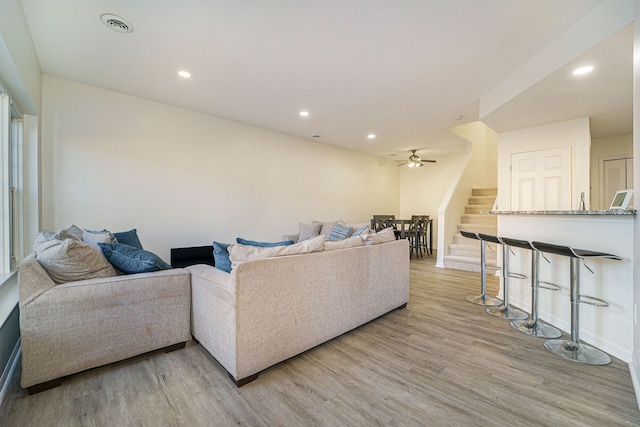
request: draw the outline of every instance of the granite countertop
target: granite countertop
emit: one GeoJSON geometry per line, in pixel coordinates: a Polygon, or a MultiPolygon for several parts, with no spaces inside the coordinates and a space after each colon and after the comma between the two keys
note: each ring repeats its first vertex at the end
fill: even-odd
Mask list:
{"type": "Polygon", "coordinates": [[[638,212],[634,209],[628,209],[624,210],[620,209],[615,209],[611,210],[552,210],[544,211],[546,210],[534,211],[485,211],[481,213],[484,213],[499,215],[634,215],[638,212]]]}

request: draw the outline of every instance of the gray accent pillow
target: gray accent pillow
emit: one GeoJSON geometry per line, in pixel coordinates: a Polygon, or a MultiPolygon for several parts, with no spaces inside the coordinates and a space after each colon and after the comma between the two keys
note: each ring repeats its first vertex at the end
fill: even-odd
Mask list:
{"type": "Polygon", "coordinates": [[[112,277],[117,275],[118,273],[100,252],[79,240],[72,238],[68,238],[63,240],[51,240],[42,244],[35,248],[37,260],[49,275],[53,281],[59,284],[63,283],[96,278],[112,277]]]}
{"type": "Polygon", "coordinates": [[[299,228],[298,243],[320,235],[320,231],[322,227],[322,223],[314,223],[310,224],[300,223],[299,228]]]}

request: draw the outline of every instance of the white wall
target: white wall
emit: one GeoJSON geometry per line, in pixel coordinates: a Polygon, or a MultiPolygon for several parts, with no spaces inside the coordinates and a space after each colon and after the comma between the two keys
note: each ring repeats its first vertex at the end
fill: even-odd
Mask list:
{"type": "Polygon", "coordinates": [[[43,228],[55,230],[75,224],[85,228],[121,231],[136,228],[144,246],[168,261],[170,248],[197,245],[210,245],[213,240],[228,242],[238,236],[260,240],[276,240],[287,234],[297,232],[299,222],[342,220],[349,222],[367,222],[375,211],[399,214],[399,169],[394,162],[246,125],[52,77],[46,75],[43,80],[43,101],[42,134],[43,228]]]}
{"type": "Polygon", "coordinates": [[[608,209],[610,200],[603,204],[601,200],[601,174],[600,166],[603,159],[615,157],[633,157],[633,134],[628,134],[608,137],[594,138],[591,142],[591,152],[590,156],[591,162],[590,168],[591,192],[591,209],[597,210],[602,209],[608,209]]]}
{"type": "Polygon", "coordinates": [[[466,160],[466,153],[430,158],[435,159],[436,163],[426,163],[420,169],[412,169],[405,166],[400,167],[400,218],[409,218],[413,215],[429,215],[432,220],[433,246],[437,248],[438,209],[453,179],[457,177],[461,164],[466,160]]]}
{"type": "Polygon", "coordinates": [[[585,204],[589,206],[590,131],[588,117],[507,132],[498,133],[498,210],[510,210],[510,162],[511,154],[515,153],[569,146],[572,150],[572,203],[573,209],[578,209],[581,191],[585,193],[585,204]]]}

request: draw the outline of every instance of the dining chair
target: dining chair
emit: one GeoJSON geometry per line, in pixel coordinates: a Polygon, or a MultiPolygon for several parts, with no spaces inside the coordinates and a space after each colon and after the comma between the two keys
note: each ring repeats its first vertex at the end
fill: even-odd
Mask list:
{"type": "Polygon", "coordinates": [[[427,239],[427,229],[429,222],[429,215],[412,215],[409,236],[417,257],[422,257],[423,252],[430,255],[427,239]]]}
{"type": "Polygon", "coordinates": [[[398,232],[393,220],[395,220],[395,215],[373,215],[372,225],[373,231],[377,232],[381,231],[391,226],[394,230],[394,234],[396,235],[396,240],[398,237],[398,232]]]}

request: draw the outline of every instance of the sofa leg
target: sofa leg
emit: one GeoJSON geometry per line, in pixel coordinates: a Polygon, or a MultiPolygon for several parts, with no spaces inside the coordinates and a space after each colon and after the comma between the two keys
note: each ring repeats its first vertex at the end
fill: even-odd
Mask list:
{"type": "Polygon", "coordinates": [[[239,380],[236,380],[230,373],[229,376],[230,378],[234,383],[237,387],[241,387],[257,379],[259,375],[259,373],[257,373],[239,380]]]}
{"type": "Polygon", "coordinates": [[[404,303],[404,304],[396,308],[396,310],[400,310],[405,308],[407,307],[407,303],[404,303]]]}
{"type": "Polygon", "coordinates": [[[165,347],[164,349],[166,353],[167,353],[181,349],[183,349],[185,346],[186,342],[180,342],[182,343],[178,343],[165,347]]]}
{"type": "Polygon", "coordinates": [[[31,386],[26,388],[27,391],[29,395],[31,395],[59,386],[62,382],[62,378],[59,378],[31,386]]]}

